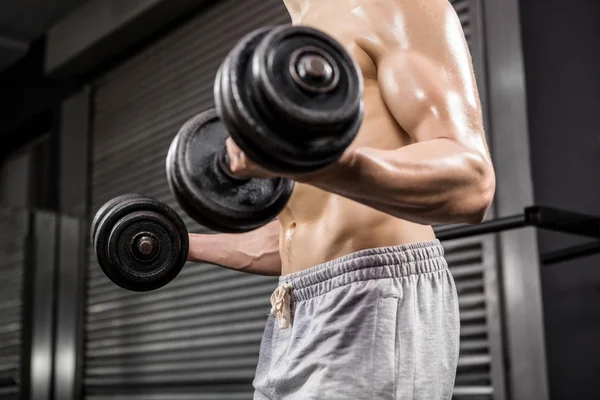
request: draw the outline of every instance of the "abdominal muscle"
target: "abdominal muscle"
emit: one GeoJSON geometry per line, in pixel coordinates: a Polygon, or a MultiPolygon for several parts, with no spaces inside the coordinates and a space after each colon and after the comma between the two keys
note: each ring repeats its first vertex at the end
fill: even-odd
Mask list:
{"type": "MultiPolygon", "coordinates": [[[[435,239],[435,235],[431,227],[402,220],[338,195],[327,192],[312,186],[296,183],[293,194],[287,205],[278,218],[281,225],[280,242],[280,251],[282,263],[282,275],[298,272],[357,251],[373,248],[399,245],[435,239]]],[[[361,129],[351,147],[365,146],[374,148],[391,150],[410,144],[410,138],[398,125],[390,114],[381,98],[376,80],[365,78],[365,115],[361,129]]]]}

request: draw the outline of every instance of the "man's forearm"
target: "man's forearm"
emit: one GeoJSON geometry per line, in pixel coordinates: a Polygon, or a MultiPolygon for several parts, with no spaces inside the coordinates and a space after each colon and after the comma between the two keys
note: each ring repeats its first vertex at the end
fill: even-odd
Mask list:
{"type": "Polygon", "coordinates": [[[261,275],[277,276],[281,274],[281,262],[279,250],[279,241],[280,225],[278,221],[274,221],[256,230],[241,234],[190,234],[190,244],[188,261],[203,262],[219,265],[231,269],[261,275]]]}
{"type": "Polygon", "coordinates": [[[495,181],[493,170],[488,160],[474,152],[469,151],[455,141],[448,139],[437,139],[406,146],[396,150],[381,150],[369,148],[359,148],[352,151],[335,166],[324,172],[310,177],[305,182],[351,199],[400,218],[423,224],[452,223],[477,223],[483,219],[494,195],[495,181]]]}

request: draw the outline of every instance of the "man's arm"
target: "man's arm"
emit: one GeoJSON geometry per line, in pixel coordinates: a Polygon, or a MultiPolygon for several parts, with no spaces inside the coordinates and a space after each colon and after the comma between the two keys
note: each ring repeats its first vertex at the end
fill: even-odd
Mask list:
{"type": "Polygon", "coordinates": [[[281,261],[279,249],[280,222],[274,221],[256,230],[241,234],[189,234],[190,243],[188,261],[203,262],[219,265],[231,269],[260,275],[281,276],[281,261]]]}
{"type": "MultiPolygon", "coordinates": [[[[405,18],[423,27],[407,31],[409,45],[388,44],[384,51],[369,51],[377,67],[381,96],[398,123],[411,137],[413,143],[395,150],[382,150],[360,147],[349,150],[338,164],[322,173],[299,180],[349,198],[398,217],[424,224],[465,222],[477,223],[482,221],[493,198],[495,190],[495,176],[485,140],[479,99],[473,76],[471,62],[460,24],[453,12],[445,16],[443,21],[429,21],[422,15],[412,16],[408,10],[405,18]]],[[[450,7],[447,1],[425,3],[450,7]]],[[[443,16],[447,11],[439,9],[437,13],[443,16]]],[[[430,9],[430,15],[436,13],[430,9]]]]}

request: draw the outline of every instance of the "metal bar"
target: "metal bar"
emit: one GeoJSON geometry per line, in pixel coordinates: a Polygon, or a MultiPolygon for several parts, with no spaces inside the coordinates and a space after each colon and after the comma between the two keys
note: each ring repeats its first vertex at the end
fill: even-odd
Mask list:
{"type": "Polygon", "coordinates": [[[54,375],[53,390],[55,399],[72,400],[81,398],[80,390],[82,379],[83,324],[84,316],[85,248],[86,238],[84,224],[82,220],[72,217],[63,216],[60,220],[60,238],[58,250],[57,280],[56,321],[56,334],[54,360],[54,375]]]}
{"type": "Polygon", "coordinates": [[[56,241],[56,216],[50,213],[42,212],[36,212],[34,216],[32,238],[32,264],[31,303],[32,307],[29,315],[31,331],[30,344],[25,343],[28,359],[24,359],[22,363],[30,365],[28,372],[29,376],[25,377],[25,381],[29,384],[23,388],[22,399],[27,400],[45,400],[50,399],[51,381],[53,370],[54,308],[55,276],[54,272],[56,241]]]}
{"type": "Polygon", "coordinates": [[[515,229],[527,226],[527,223],[524,215],[515,215],[513,216],[503,217],[476,225],[468,225],[452,227],[444,227],[436,228],[435,231],[437,238],[441,240],[449,240],[475,236],[515,229]]]}
{"type": "Polygon", "coordinates": [[[589,243],[573,246],[558,250],[546,253],[541,255],[541,260],[543,265],[552,265],[561,262],[596,254],[600,253],[600,241],[589,243]]]}
{"type": "Polygon", "coordinates": [[[504,217],[488,221],[475,225],[466,225],[447,227],[440,227],[435,229],[436,235],[440,240],[449,240],[500,232],[529,226],[533,226],[544,229],[585,236],[600,237],[600,217],[592,216],[554,208],[541,206],[526,207],[523,214],[504,217]]]}
{"type": "Polygon", "coordinates": [[[600,217],[592,216],[560,209],[542,206],[533,206],[525,209],[525,218],[528,224],[544,229],[585,236],[600,237],[600,217]]]}

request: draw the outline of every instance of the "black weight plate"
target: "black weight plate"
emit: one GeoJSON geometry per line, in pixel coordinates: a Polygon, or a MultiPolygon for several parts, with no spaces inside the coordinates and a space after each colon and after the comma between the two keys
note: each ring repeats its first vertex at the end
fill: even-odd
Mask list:
{"type": "MultiPolygon", "coordinates": [[[[249,80],[251,80],[250,58],[260,39],[266,35],[271,28],[262,28],[244,36],[230,52],[221,66],[215,84],[215,101],[218,112],[231,136],[239,147],[254,161],[268,169],[282,173],[291,173],[312,172],[334,161],[339,157],[338,147],[329,145],[330,139],[323,140],[319,138],[312,141],[315,145],[308,149],[297,144],[281,138],[272,128],[264,114],[256,110],[257,103],[253,97],[254,92],[249,80]]],[[[289,126],[278,126],[277,131],[288,130],[294,128],[289,126]]]]}
{"type": "Polygon", "coordinates": [[[171,145],[167,159],[167,172],[169,184],[176,198],[188,215],[201,224],[216,231],[233,233],[250,231],[268,223],[282,211],[292,193],[293,182],[283,178],[238,180],[230,178],[216,166],[217,157],[223,152],[228,134],[216,111],[212,109],[197,115],[184,124],[171,145]]]}
{"type": "Polygon", "coordinates": [[[312,172],[325,167],[336,161],[354,138],[362,121],[362,96],[359,96],[359,108],[345,125],[330,126],[329,131],[321,129],[318,133],[309,133],[314,129],[306,126],[300,127],[296,124],[281,119],[276,108],[268,108],[263,100],[253,76],[251,60],[256,48],[273,30],[269,28],[255,31],[245,37],[232,49],[221,67],[219,79],[215,83],[215,98],[218,110],[232,137],[238,145],[251,159],[269,169],[283,173],[299,173],[312,172]]]}
{"type": "Polygon", "coordinates": [[[134,198],[141,198],[145,196],[137,193],[131,193],[118,196],[108,201],[103,205],[99,208],[95,215],[91,226],[90,235],[91,240],[94,245],[95,241],[95,237],[97,229],[99,223],[113,207],[117,205],[123,201],[134,198]]]}
{"type": "Polygon", "coordinates": [[[342,45],[324,32],[305,26],[283,25],[271,30],[261,41],[252,56],[252,69],[253,79],[266,101],[280,118],[285,119],[301,127],[313,128],[320,131],[319,127],[327,128],[331,127],[335,133],[339,125],[345,126],[356,117],[363,100],[363,84],[362,75],[358,66],[354,60],[342,45]],[[290,65],[296,52],[307,55],[324,55],[330,60],[338,82],[333,90],[323,93],[314,93],[305,90],[295,82],[292,76],[290,65]]]}
{"type": "Polygon", "coordinates": [[[346,50],[335,40],[323,32],[308,27],[285,25],[272,30],[262,40],[254,53],[252,63],[252,81],[255,86],[263,107],[273,111],[269,114],[278,118],[272,121],[276,125],[285,124],[295,128],[278,132],[282,139],[287,140],[298,146],[298,158],[304,158],[308,154],[329,150],[329,157],[324,154],[322,159],[326,164],[326,158],[337,159],[354,139],[362,122],[363,112],[363,86],[362,75],[358,66],[346,50]],[[290,66],[295,53],[325,56],[337,72],[337,84],[329,91],[322,93],[315,93],[306,91],[296,83],[292,76],[290,66]]]}
{"type": "Polygon", "coordinates": [[[98,223],[95,239],[95,252],[100,266],[109,279],[123,288],[134,291],[148,291],[157,289],[165,285],[177,276],[186,262],[189,246],[189,239],[186,227],[178,214],[165,204],[150,198],[140,197],[123,200],[113,206],[98,223]],[[132,241],[141,234],[155,240],[154,250],[151,258],[144,260],[139,257],[140,255],[132,250],[132,241]]]}
{"type": "Polygon", "coordinates": [[[252,52],[262,37],[272,29],[271,27],[263,27],[249,33],[240,40],[224,60],[217,72],[214,87],[214,95],[216,110],[222,122],[231,136],[239,147],[250,159],[268,169],[282,173],[297,171],[293,167],[290,171],[286,162],[281,162],[274,154],[285,152],[285,150],[278,148],[276,139],[269,145],[268,141],[276,136],[269,130],[269,126],[261,121],[260,116],[252,114],[252,103],[238,108],[238,103],[243,102],[249,103],[247,90],[243,90],[246,77],[240,74],[245,69],[241,68],[232,68],[243,64],[249,66],[247,62],[252,52]],[[257,135],[266,140],[260,140],[260,143],[254,143],[257,135]],[[261,149],[261,143],[270,150],[261,149]],[[232,91],[232,87],[236,87],[236,92],[232,91]],[[243,100],[239,99],[243,96],[243,100]]]}

